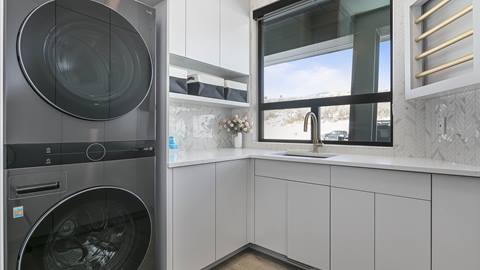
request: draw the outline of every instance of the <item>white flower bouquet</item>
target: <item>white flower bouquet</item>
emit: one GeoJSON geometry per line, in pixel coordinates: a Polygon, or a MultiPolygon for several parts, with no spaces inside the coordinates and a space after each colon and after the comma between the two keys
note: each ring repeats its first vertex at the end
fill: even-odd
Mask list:
{"type": "Polygon", "coordinates": [[[249,121],[247,116],[241,118],[237,115],[234,116],[234,117],[230,119],[224,120],[221,124],[225,130],[235,136],[241,133],[244,134],[250,133],[253,127],[253,124],[249,121]]]}

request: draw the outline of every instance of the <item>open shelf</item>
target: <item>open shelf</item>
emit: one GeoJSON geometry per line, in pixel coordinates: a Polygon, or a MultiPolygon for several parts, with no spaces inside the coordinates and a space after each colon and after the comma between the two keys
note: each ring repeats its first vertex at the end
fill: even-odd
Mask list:
{"type": "Polygon", "coordinates": [[[204,97],[185,94],[171,93],[169,93],[169,97],[171,100],[175,100],[189,103],[207,105],[219,107],[230,108],[247,108],[250,106],[249,103],[238,102],[219,99],[204,97]]]}
{"type": "Polygon", "coordinates": [[[220,67],[205,63],[189,58],[170,53],[170,64],[176,66],[189,70],[193,70],[212,75],[223,78],[229,80],[240,81],[238,82],[248,83],[249,75],[241,73],[220,67]]]}

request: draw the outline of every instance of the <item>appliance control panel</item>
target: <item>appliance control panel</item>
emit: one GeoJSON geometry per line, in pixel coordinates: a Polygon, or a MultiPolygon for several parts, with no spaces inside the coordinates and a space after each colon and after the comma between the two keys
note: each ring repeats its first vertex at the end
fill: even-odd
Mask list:
{"type": "Polygon", "coordinates": [[[155,141],[150,140],[144,141],[128,141],[106,142],[84,143],[32,144],[16,144],[6,145],[7,152],[6,161],[6,169],[46,166],[81,163],[106,161],[136,158],[149,157],[155,156],[155,141]]]}

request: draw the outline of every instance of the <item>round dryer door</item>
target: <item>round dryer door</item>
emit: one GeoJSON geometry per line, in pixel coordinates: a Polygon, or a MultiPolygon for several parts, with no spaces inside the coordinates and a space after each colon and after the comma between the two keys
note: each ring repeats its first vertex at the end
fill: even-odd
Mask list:
{"type": "Polygon", "coordinates": [[[113,10],[99,3],[88,0],[58,0],[46,3],[31,12],[24,22],[19,33],[18,48],[19,62],[25,76],[33,88],[40,96],[57,109],[76,117],[89,120],[107,120],[116,118],[131,111],[141,104],[147,95],[152,83],[152,64],[149,52],[142,37],[126,19],[113,10]]]}
{"type": "Polygon", "coordinates": [[[103,270],[138,269],[142,262],[149,246],[151,234],[151,222],[149,214],[144,204],[133,194],[123,190],[112,188],[98,188],[85,191],[71,197],[49,210],[34,227],[23,246],[19,258],[18,270],[25,270],[35,269],[40,270],[103,270]]]}

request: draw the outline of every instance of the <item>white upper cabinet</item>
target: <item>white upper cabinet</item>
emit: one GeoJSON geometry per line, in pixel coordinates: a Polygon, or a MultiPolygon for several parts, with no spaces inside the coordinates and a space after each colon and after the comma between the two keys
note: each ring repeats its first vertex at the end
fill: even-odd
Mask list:
{"type": "Polygon", "coordinates": [[[216,66],[220,66],[220,0],[186,0],[186,57],[216,66]]]}
{"type": "Polygon", "coordinates": [[[169,6],[169,41],[170,53],[176,54],[182,56],[186,56],[186,12],[185,14],[186,6],[186,0],[170,0],[168,4],[169,6]]]}
{"type": "Polygon", "coordinates": [[[215,66],[227,70],[247,75],[249,74],[250,52],[250,2],[247,0],[169,0],[169,52],[173,54],[215,66]]]}
{"type": "Polygon", "coordinates": [[[250,2],[247,0],[221,0],[220,16],[221,38],[220,48],[221,52],[220,57],[222,67],[228,69],[247,74],[249,73],[249,48],[250,44],[249,25],[249,8],[250,2]]]}

